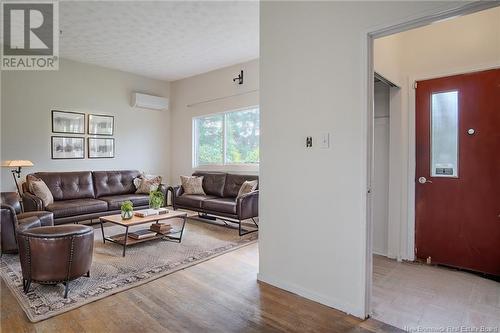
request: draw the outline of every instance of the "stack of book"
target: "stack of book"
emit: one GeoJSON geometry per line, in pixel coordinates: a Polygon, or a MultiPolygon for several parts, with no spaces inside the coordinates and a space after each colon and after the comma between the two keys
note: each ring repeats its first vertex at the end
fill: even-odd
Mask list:
{"type": "Polygon", "coordinates": [[[155,223],[150,226],[150,231],[153,231],[157,233],[164,234],[168,233],[171,231],[172,227],[170,224],[162,223],[155,223]]]}
{"type": "Polygon", "coordinates": [[[145,217],[149,216],[160,215],[168,213],[168,210],[165,208],[160,208],[158,209],[147,209],[135,211],[134,215],[140,217],[145,217]]]}
{"type": "Polygon", "coordinates": [[[149,238],[157,235],[156,234],[154,231],[143,229],[142,230],[138,230],[134,232],[129,233],[129,237],[133,238],[134,239],[140,239],[149,238]]]}

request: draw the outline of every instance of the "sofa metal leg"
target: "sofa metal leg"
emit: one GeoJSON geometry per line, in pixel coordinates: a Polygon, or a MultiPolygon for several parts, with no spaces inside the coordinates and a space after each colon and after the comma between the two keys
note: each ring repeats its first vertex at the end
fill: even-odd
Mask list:
{"type": "Polygon", "coordinates": [[[256,224],[257,228],[253,230],[249,230],[245,229],[242,228],[242,222],[240,219],[238,223],[239,236],[243,236],[251,233],[259,231],[258,230],[258,225],[255,222],[253,218],[252,219],[255,225],[256,224]]]}
{"type": "Polygon", "coordinates": [[[67,281],[63,283],[65,285],[64,298],[66,299],[68,295],[69,287],[69,281],[67,281]]]}
{"type": "Polygon", "coordinates": [[[23,289],[24,293],[28,294],[31,284],[31,279],[23,279],[23,289]]]}
{"type": "Polygon", "coordinates": [[[90,272],[89,270],[86,274],[86,277],[90,277],[90,272]]]}

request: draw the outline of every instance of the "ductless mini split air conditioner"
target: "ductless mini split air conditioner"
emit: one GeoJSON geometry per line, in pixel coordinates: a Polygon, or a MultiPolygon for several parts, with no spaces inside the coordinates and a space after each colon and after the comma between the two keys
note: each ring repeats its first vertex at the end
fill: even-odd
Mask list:
{"type": "Polygon", "coordinates": [[[157,110],[168,110],[168,98],[151,95],[140,93],[132,93],[132,107],[139,108],[157,110]]]}

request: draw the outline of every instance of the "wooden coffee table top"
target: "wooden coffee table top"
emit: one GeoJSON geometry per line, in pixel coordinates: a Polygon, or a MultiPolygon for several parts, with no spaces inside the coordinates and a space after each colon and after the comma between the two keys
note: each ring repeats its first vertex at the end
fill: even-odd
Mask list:
{"type": "Polygon", "coordinates": [[[131,219],[123,220],[120,214],[109,215],[100,217],[100,222],[108,222],[119,225],[124,226],[131,226],[154,222],[164,220],[175,218],[180,218],[188,216],[186,212],[178,211],[169,211],[169,212],[165,214],[154,215],[143,217],[139,217],[134,215],[131,219]]]}

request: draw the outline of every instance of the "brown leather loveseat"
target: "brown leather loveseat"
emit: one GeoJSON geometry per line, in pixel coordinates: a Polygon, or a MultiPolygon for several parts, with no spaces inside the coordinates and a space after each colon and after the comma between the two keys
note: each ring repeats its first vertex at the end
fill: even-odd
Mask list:
{"type": "MultiPolygon", "coordinates": [[[[54,213],[54,225],[90,220],[105,215],[120,213],[121,203],[128,200],[134,204],[134,209],[143,209],[149,207],[149,194],[135,194],[136,188],[132,181],[141,174],[136,170],[123,170],[121,171],[89,171],[67,172],[39,172],[32,175],[44,181],[54,197],[54,203],[44,206],[42,200],[30,192],[25,182],[23,186],[23,202],[25,211],[36,211],[45,210],[54,213]]],[[[165,192],[164,186],[161,190],[165,192]]]]}
{"type": "Polygon", "coordinates": [[[246,230],[242,229],[241,222],[250,218],[258,228],[254,218],[258,216],[258,208],[259,190],[237,197],[240,188],[243,183],[248,180],[258,180],[258,176],[252,175],[243,175],[218,172],[196,172],[192,176],[204,176],[202,185],[205,195],[185,194],[181,185],[170,189],[172,192],[172,204],[174,209],[185,209],[195,211],[203,214],[202,217],[207,217],[214,216],[226,222],[237,223],[240,236],[257,230],[246,230]]]}

